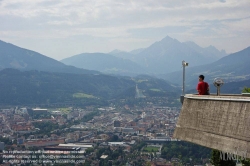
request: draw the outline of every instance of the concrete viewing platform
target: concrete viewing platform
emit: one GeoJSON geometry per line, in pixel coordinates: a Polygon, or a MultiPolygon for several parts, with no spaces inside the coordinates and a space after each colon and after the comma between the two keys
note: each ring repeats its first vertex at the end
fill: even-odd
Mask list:
{"type": "Polygon", "coordinates": [[[225,95],[223,94],[219,96],[213,95],[198,95],[188,94],[184,96],[184,100],[182,108],[174,134],[174,138],[180,139],[186,141],[201,145],[207,147],[249,158],[250,158],[250,97],[248,94],[242,95],[225,95]]]}

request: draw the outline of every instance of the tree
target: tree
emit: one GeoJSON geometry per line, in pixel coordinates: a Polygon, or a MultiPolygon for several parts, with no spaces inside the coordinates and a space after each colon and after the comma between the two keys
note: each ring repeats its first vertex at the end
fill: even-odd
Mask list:
{"type": "Polygon", "coordinates": [[[227,155],[225,152],[225,159],[227,160],[223,160],[223,158],[221,156],[221,152],[217,150],[213,150],[212,152],[211,161],[210,161],[212,165],[217,166],[236,166],[236,164],[233,160],[229,159],[227,159],[227,155]]]}
{"type": "Polygon", "coordinates": [[[192,158],[192,163],[197,164],[202,164],[202,159],[200,158],[206,159],[204,158],[209,158],[211,157],[210,152],[211,154],[211,149],[204,147],[191,143],[183,141],[171,141],[164,144],[161,150],[161,157],[162,157],[168,160],[171,160],[171,158],[179,158],[184,164],[189,163],[190,163],[190,158],[192,158]]]}
{"type": "Polygon", "coordinates": [[[119,141],[119,137],[117,135],[113,135],[110,140],[110,142],[118,142],[119,141]]]}
{"type": "Polygon", "coordinates": [[[86,160],[84,164],[84,166],[91,166],[91,162],[87,160],[86,160]]]}
{"type": "Polygon", "coordinates": [[[250,93],[250,88],[244,87],[245,88],[241,91],[244,93],[250,93]]]}
{"type": "Polygon", "coordinates": [[[242,165],[245,166],[250,166],[250,159],[243,159],[245,160],[241,160],[242,165]]]}
{"type": "Polygon", "coordinates": [[[89,153],[94,152],[94,148],[87,148],[86,151],[86,155],[91,154],[89,153]]]}

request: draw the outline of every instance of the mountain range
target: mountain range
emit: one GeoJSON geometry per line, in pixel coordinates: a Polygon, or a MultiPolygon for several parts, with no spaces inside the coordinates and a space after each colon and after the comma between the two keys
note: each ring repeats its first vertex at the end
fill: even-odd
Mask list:
{"type": "Polygon", "coordinates": [[[210,46],[204,49],[193,42],[186,42],[182,43],[168,36],[146,48],[138,49],[128,52],[115,50],[107,54],[103,53],[83,53],[58,61],[36,52],[16,46],[12,44],[0,41],[0,69],[9,68],[13,68],[21,70],[32,70],[56,72],[86,74],[93,74],[101,72],[108,74],[125,75],[134,76],[140,74],[148,74],[153,75],[169,73],[180,69],[181,65],[179,65],[183,59],[187,59],[194,66],[206,64],[213,62],[226,55],[225,51],[220,51],[215,48],[216,47],[210,46]]]}
{"type": "MultiPolygon", "coordinates": [[[[134,98],[136,85],[144,92],[146,96],[151,96],[168,95],[175,96],[178,94],[179,88],[171,85],[165,80],[147,76],[130,78],[130,77],[113,76],[102,74],[97,71],[82,69],[66,65],[46,56],[33,51],[29,50],[1,41],[0,44],[0,90],[0,105],[22,105],[37,104],[41,103],[45,104],[58,103],[78,103],[83,104],[87,102],[90,104],[98,103],[99,104],[104,104],[109,99],[124,97],[134,98]]],[[[122,63],[119,58],[118,58],[111,55],[95,54],[92,60],[87,63],[96,63],[98,59],[100,59],[110,65],[114,63],[123,70],[130,69],[130,71],[142,71],[141,68],[129,60],[122,59],[122,63]],[[137,66],[136,69],[132,67],[137,66]]],[[[105,65],[99,63],[96,67],[100,66],[99,70],[105,70],[105,65]]]]}
{"type": "Polygon", "coordinates": [[[143,49],[138,49],[135,51],[129,52],[111,52],[113,55],[133,61],[143,67],[152,74],[158,74],[169,73],[175,71],[180,70],[182,60],[187,60],[194,66],[202,65],[207,64],[214,62],[222,57],[227,55],[224,50],[220,51],[215,48],[216,47],[211,46],[204,48],[199,46],[193,42],[181,42],[168,36],[159,41],[154,43],[148,47],[143,49]]]}
{"type": "MultiPolygon", "coordinates": [[[[187,87],[191,87],[196,84],[198,80],[198,76],[201,74],[205,75],[205,80],[210,83],[213,83],[214,78],[221,78],[226,82],[230,82],[241,81],[250,79],[250,69],[249,65],[250,59],[250,47],[247,48],[242,50],[224,57],[215,62],[206,65],[202,65],[194,67],[193,66],[191,62],[187,68],[186,66],[186,81],[187,87]]],[[[181,83],[182,81],[182,71],[179,71],[171,73],[164,75],[162,75],[163,78],[171,82],[177,83],[181,83]]]]}
{"type": "Polygon", "coordinates": [[[21,48],[12,44],[4,42],[0,40],[0,69],[11,68],[22,70],[35,70],[42,71],[57,72],[68,73],[89,74],[96,74],[100,72],[82,69],[71,66],[68,66],[58,61],[41,54],[27,49],[21,48]]]}
{"type": "Polygon", "coordinates": [[[147,73],[144,68],[134,62],[130,60],[117,57],[114,56],[109,54],[101,53],[83,53],[78,55],[77,55],[61,60],[64,64],[69,65],[76,66],[74,67],[82,68],[90,70],[96,70],[105,73],[109,74],[128,75],[135,75],[140,74],[147,73]]]}
{"type": "MultiPolygon", "coordinates": [[[[33,51],[15,46],[15,45],[0,41],[0,70],[11,68],[23,71],[37,70],[38,71],[62,73],[62,74],[67,73],[77,74],[76,77],[82,74],[96,75],[99,81],[117,78],[128,80],[132,77],[121,77],[117,75],[127,75],[135,77],[135,75],[142,74],[150,74],[165,79],[165,80],[158,79],[152,80],[150,82],[141,82],[139,86],[144,87],[144,83],[149,89],[156,89],[160,91],[165,91],[163,86],[168,87],[167,91],[171,91],[172,88],[174,92],[179,92],[180,87],[172,84],[182,84],[181,60],[185,60],[190,63],[186,70],[186,79],[187,89],[193,89],[197,82],[198,75],[203,74],[205,75],[205,80],[211,84],[214,78],[219,77],[223,78],[226,83],[246,80],[250,79],[250,70],[249,66],[250,56],[250,47],[238,52],[226,56],[224,51],[218,51],[215,47],[211,46],[204,48],[197,45],[193,42],[186,42],[182,43],[167,36],[160,41],[153,44],[147,48],[138,49],[130,52],[115,50],[107,54],[101,53],[84,53],[65,59],[60,62],[46,56],[33,51]],[[115,78],[100,73],[116,74],[115,78]],[[168,73],[166,74],[158,74],[160,73],[168,73]],[[70,65],[75,65],[76,67],[70,65]]],[[[99,84],[95,91],[107,94],[109,91],[102,91],[103,86],[109,86],[99,84]]],[[[65,79],[69,79],[70,75],[64,75],[65,79]]],[[[91,82],[87,87],[91,89],[91,82]]],[[[90,93],[94,95],[100,96],[100,94],[90,93]]],[[[1,85],[4,87],[7,82],[5,82],[1,85]]],[[[52,76],[48,77],[53,80],[55,79],[52,76]]],[[[74,86],[74,83],[70,82],[66,85],[73,84],[74,86]]],[[[135,87],[136,81],[132,81],[135,87]]],[[[95,85],[97,83],[91,79],[95,85]]],[[[63,91],[63,88],[58,91],[63,91]]],[[[233,84],[232,85],[237,86],[237,84],[233,84]]],[[[15,74],[11,76],[15,77],[15,74]]],[[[27,81],[33,81],[28,79],[27,81]]],[[[13,80],[9,80],[11,83],[13,80]]],[[[72,81],[77,81],[77,79],[72,81]]],[[[236,88],[241,88],[242,86],[236,88]]]]}
{"type": "Polygon", "coordinates": [[[101,72],[119,74],[125,75],[130,73],[139,74],[152,74],[150,75],[169,73],[180,69],[182,60],[187,59],[194,66],[206,64],[213,62],[226,55],[225,50],[219,51],[215,47],[211,46],[204,48],[199,46],[193,42],[186,42],[182,43],[177,40],[168,36],[160,41],[154,43],[150,46],[146,48],[141,49],[137,49],[130,52],[127,52],[116,50],[113,51],[108,54],[92,53],[85,53],[77,55],[61,60],[65,64],[86,69],[97,70],[101,72]]]}

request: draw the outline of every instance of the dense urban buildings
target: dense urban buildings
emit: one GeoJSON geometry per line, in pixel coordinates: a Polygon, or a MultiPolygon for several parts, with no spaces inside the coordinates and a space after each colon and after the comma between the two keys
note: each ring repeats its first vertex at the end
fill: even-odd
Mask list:
{"type": "Polygon", "coordinates": [[[130,106],[121,100],[115,104],[111,102],[109,107],[100,107],[90,106],[82,108],[76,108],[72,107],[66,108],[36,108],[20,107],[2,109],[0,113],[1,124],[0,137],[4,142],[0,143],[0,150],[18,150],[20,151],[31,150],[35,151],[40,150],[44,150],[52,152],[63,151],[67,152],[78,151],[84,154],[81,159],[83,159],[85,164],[95,165],[96,164],[102,165],[102,162],[111,162],[122,165],[123,164],[131,165],[136,164],[143,165],[147,164],[156,165],[160,163],[167,165],[184,162],[180,159],[168,158],[162,156],[164,145],[170,142],[177,142],[180,141],[172,138],[174,129],[180,112],[180,107],[172,107],[162,106],[158,103],[164,102],[165,98],[154,98],[151,103],[144,99],[137,99],[145,103],[141,106],[136,105],[130,106]],[[114,153],[119,156],[114,156],[114,153]]]}

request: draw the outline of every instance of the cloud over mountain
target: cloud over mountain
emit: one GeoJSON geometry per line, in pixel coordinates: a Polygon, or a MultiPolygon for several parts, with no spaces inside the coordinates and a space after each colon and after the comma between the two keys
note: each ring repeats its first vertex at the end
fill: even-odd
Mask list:
{"type": "Polygon", "coordinates": [[[196,1],[192,0],[184,2],[180,0],[174,1],[162,1],[158,0],[154,1],[149,0],[143,1],[117,1],[109,0],[99,1],[81,0],[75,1],[57,0],[53,1],[39,0],[34,1],[30,0],[25,1],[13,0],[2,0],[0,3],[0,19],[1,23],[0,32],[1,39],[26,48],[29,48],[58,59],[62,59],[69,55],[78,54],[82,52],[108,52],[116,48],[123,50],[131,50],[137,48],[145,47],[160,39],[164,36],[169,35],[181,41],[191,40],[203,46],[214,45],[220,49],[225,49],[229,52],[234,52],[242,49],[250,45],[249,37],[250,27],[249,21],[250,17],[249,9],[250,5],[249,0],[233,0],[221,1],[217,0],[205,1],[196,1]],[[60,51],[65,47],[67,51],[60,51]]]}

